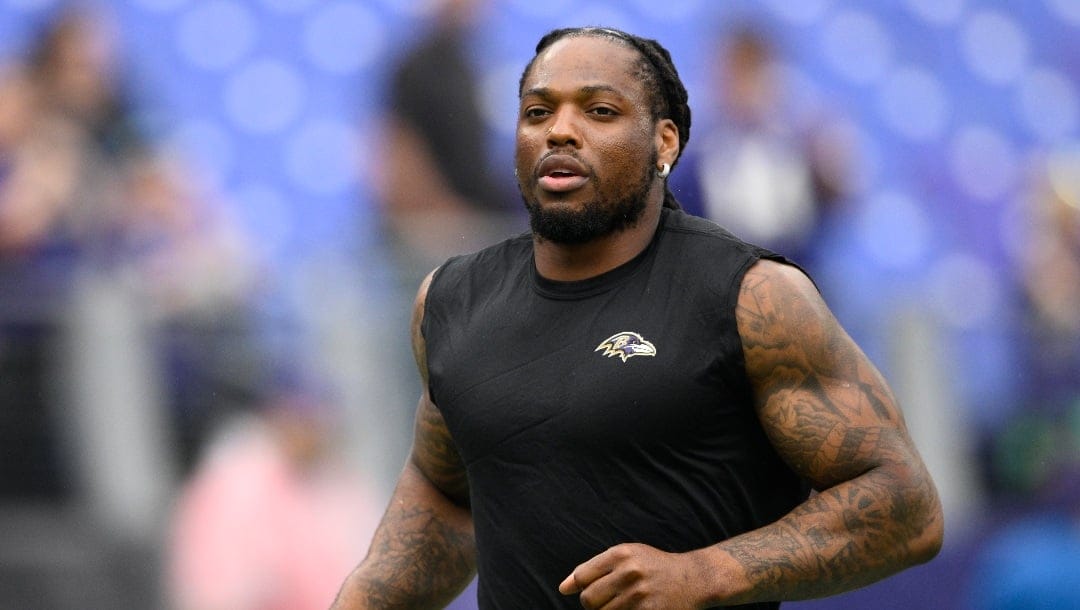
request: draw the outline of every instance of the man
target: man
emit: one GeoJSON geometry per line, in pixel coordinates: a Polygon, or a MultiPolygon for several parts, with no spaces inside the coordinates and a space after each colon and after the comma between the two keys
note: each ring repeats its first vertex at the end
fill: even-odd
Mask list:
{"type": "Polygon", "coordinates": [[[941,546],[943,526],[939,500],[885,381],[835,321],[807,276],[778,256],[740,241],[715,225],[680,212],[664,181],[689,137],[690,115],[684,90],[667,52],[656,43],[607,28],[556,30],[542,39],[521,80],[515,167],[533,232],[443,265],[422,284],[414,308],[413,343],[425,389],[419,403],[413,451],[366,559],[345,582],[334,608],[438,607],[454,597],[479,570],[478,595],[481,608],[698,608],[742,604],[774,609],[780,600],[830,595],[864,585],[933,557],[941,546]]]}

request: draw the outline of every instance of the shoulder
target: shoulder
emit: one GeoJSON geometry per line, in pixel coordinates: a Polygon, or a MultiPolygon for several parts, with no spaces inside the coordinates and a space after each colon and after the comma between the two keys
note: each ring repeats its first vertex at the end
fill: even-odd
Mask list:
{"type": "Polygon", "coordinates": [[[793,263],[775,252],[743,240],[721,226],[709,220],[678,210],[667,210],[661,249],[668,265],[680,270],[679,274],[689,274],[693,282],[700,282],[715,292],[728,295],[738,292],[745,279],[745,275],[753,268],[758,268],[757,273],[762,273],[760,262],[769,261],[768,267],[789,267],[801,273],[793,263]]]}
{"type": "Polygon", "coordinates": [[[451,316],[456,312],[472,310],[480,302],[487,299],[511,278],[520,277],[527,272],[532,263],[532,241],[530,235],[523,233],[478,251],[454,257],[444,262],[427,280],[425,297],[427,310],[433,317],[441,319],[445,316],[451,316]]]}
{"type": "Polygon", "coordinates": [[[819,291],[810,277],[799,267],[783,259],[761,258],[748,268],[744,277],[741,292],[749,296],[760,293],[807,299],[814,301],[821,301],[819,291]]]}
{"type": "Polygon", "coordinates": [[[839,359],[846,359],[841,353],[856,350],[828,307],[812,280],[797,266],[762,258],[748,269],[739,287],[736,309],[737,326],[744,348],[748,373],[770,370],[779,362],[786,362],[794,368],[812,363],[817,367],[829,368],[839,359]]]}
{"type": "Polygon", "coordinates": [[[735,236],[719,225],[712,221],[684,210],[664,209],[665,222],[664,229],[668,231],[721,239],[739,241],[735,236]]]}
{"type": "Polygon", "coordinates": [[[761,257],[778,257],[773,252],[741,239],[720,225],[708,219],[680,210],[665,210],[664,232],[681,246],[685,247],[744,256],[755,259],[761,257]]]}
{"type": "Polygon", "coordinates": [[[423,328],[425,321],[425,314],[429,290],[433,278],[440,269],[435,269],[426,276],[421,283],[414,300],[410,325],[410,335],[412,348],[415,361],[426,388],[428,376],[427,361],[427,351],[423,328]]]}
{"type": "Polygon", "coordinates": [[[435,284],[457,281],[468,275],[479,273],[488,275],[494,273],[504,273],[512,267],[520,265],[523,260],[530,260],[532,255],[532,236],[526,232],[514,236],[477,251],[450,258],[437,269],[431,281],[435,284]]]}
{"type": "Polygon", "coordinates": [[[738,304],[740,311],[740,322],[747,317],[769,314],[771,319],[778,324],[793,321],[787,316],[776,317],[782,311],[793,312],[792,308],[807,314],[814,313],[819,316],[829,314],[828,310],[816,286],[807,274],[795,265],[779,260],[763,258],[754,262],[747,270],[743,277],[739,290],[738,304]]]}

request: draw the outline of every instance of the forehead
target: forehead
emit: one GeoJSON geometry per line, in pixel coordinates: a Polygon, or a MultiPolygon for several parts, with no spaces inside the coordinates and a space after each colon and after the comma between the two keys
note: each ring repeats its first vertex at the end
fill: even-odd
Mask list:
{"type": "Polygon", "coordinates": [[[538,55],[524,82],[524,91],[536,88],[575,88],[600,85],[610,86],[629,96],[642,92],[641,78],[636,75],[640,55],[636,49],[608,38],[596,36],[582,36],[561,39],[552,44],[538,55]]]}

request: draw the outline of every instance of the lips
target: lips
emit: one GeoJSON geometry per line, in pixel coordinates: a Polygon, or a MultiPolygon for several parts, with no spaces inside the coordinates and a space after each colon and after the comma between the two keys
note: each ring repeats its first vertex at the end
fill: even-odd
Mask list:
{"type": "Polygon", "coordinates": [[[540,188],[552,192],[565,192],[579,188],[589,180],[587,167],[575,158],[569,155],[550,155],[541,161],[538,167],[538,181],[540,188]]]}

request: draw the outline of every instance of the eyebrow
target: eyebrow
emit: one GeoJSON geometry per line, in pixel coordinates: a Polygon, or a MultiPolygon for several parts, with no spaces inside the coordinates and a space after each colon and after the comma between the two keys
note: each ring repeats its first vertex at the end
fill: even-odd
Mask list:
{"type": "MultiPolygon", "coordinates": [[[[578,89],[579,94],[591,95],[599,93],[611,93],[623,98],[627,97],[621,91],[609,85],[585,85],[578,89]]],[[[535,87],[522,92],[521,97],[522,98],[532,95],[546,99],[552,97],[553,93],[552,89],[545,87],[535,87]]]]}

